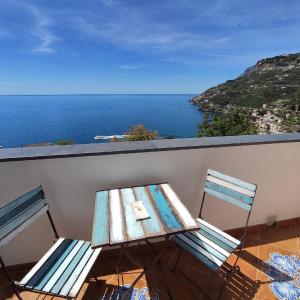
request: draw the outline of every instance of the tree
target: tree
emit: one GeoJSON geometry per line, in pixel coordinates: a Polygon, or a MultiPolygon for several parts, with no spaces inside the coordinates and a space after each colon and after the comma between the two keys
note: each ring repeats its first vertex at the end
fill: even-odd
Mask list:
{"type": "Polygon", "coordinates": [[[159,134],[157,131],[151,131],[146,128],[145,127],[143,124],[138,124],[140,125],[134,125],[129,127],[129,131],[125,133],[125,140],[128,141],[137,141],[150,140],[154,140],[158,138],[159,134]]]}
{"type": "Polygon", "coordinates": [[[197,137],[227,136],[242,135],[247,135],[256,134],[258,131],[256,124],[252,121],[251,113],[247,109],[241,108],[234,108],[228,112],[224,112],[216,114],[210,122],[209,115],[205,113],[205,117],[204,122],[198,125],[198,132],[197,137]]]}
{"type": "Polygon", "coordinates": [[[117,137],[113,136],[115,137],[112,137],[110,141],[113,142],[119,142],[120,141],[117,137]]]}

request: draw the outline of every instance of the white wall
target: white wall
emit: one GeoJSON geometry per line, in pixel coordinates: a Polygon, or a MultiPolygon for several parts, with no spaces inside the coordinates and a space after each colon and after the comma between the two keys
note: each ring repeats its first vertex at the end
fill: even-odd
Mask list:
{"type": "MultiPolygon", "coordinates": [[[[92,224],[95,192],[100,189],[168,181],[195,217],[198,213],[202,196],[203,184],[207,168],[212,168],[228,174],[258,184],[258,189],[255,204],[250,224],[256,224],[263,223],[274,217],[278,220],[292,218],[300,216],[300,161],[299,157],[300,149],[300,143],[267,144],[257,145],[156,152],[98,156],[5,162],[0,162],[0,206],[37,185],[42,184],[51,207],[52,214],[60,235],[67,237],[86,239],[91,239],[92,224]]],[[[35,261],[47,250],[53,241],[51,228],[47,221],[47,217],[43,216],[32,226],[2,249],[1,253],[8,264],[14,264],[35,261]]],[[[209,221],[225,229],[242,226],[245,219],[245,213],[237,208],[208,197],[207,205],[204,212],[209,221]]]]}

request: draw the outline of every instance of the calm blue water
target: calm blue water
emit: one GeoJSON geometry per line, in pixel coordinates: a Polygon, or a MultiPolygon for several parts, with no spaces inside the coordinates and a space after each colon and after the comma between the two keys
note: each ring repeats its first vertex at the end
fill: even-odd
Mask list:
{"type": "Polygon", "coordinates": [[[61,96],[0,96],[0,145],[6,147],[18,147],[25,144],[48,142],[54,142],[60,139],[70,139],[78,143],[95,143],[94,136],[101,135],[123,134],[130,125],[143,124],[150,129],[159,131],[160,135],[172,135],[176,137],[195,137],[197,130],[197,125],[202,121],[203,115],[196,107],[187,102],[193,95],[65,95],[61,96]]]}

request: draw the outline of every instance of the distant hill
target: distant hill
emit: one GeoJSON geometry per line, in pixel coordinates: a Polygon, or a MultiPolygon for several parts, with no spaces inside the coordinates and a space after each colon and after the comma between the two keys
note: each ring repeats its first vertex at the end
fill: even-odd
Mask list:
{"type": "Polygon", "coordinates": [[[283,55],[263,59],[259,61],[253,66],[247,69],[244,73],[234,80],[230,80],[209,89],[200,95],[193,98],[191,102],[203,109],[214,110],[219,110],[230,105],[239,106],[243,106],[251,108],[261,108],[265,104],[270,104],[275,102],[291,107],[300,104],[300,53],[283,55]]]}

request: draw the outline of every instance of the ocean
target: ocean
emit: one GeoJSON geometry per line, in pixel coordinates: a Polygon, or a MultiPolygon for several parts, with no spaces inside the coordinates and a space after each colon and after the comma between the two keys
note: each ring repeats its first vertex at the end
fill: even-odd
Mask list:
{"type": "Polygon", "coordinates": [[[15,96],[0,96],[0,146],[7,147],[18,147],[29,144],[52,142],[62,139],[69,139],[77,143],[89,143],[102,142],[94,140],[95,135],[113,135],[125,133],[130,125],[143,124],[149,129],[158,131],[161,136],[166,136],[170,135],[176,138],[184,138],[195,137],[197,130],[197,126],[203,119],[203,114],[194,106],[187,101],[194,95],[164,95],[104,95],[83,95],[15,96]]]}

